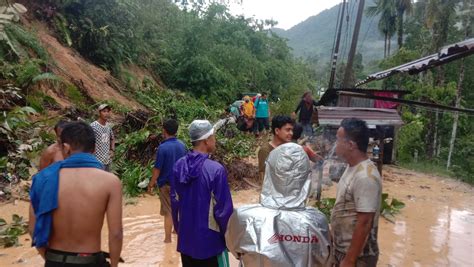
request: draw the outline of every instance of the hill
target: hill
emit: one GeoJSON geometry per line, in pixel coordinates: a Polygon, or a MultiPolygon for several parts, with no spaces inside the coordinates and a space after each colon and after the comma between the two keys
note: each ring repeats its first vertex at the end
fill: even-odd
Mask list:
{"type": "MultiPolygon", "coordinates": [[[[315,57],[328,62],[331,55],[335,35],[339,9],[342,4],[340,4],[309,18],[286,31],[282,29],[272,29],[272,31],[281,36],[288,39],[288,44],[293,50],[295,56],[304,58],[315,57]]],[[[383,50],[384,44],[383,37],[377,30],[378,17],[368,17],[364,15],[362,22],[360,31],[358,52],[363,55],[364,63],[383,58],[383,50]]],[[[346,14],[349,13],[349,23],[344,22],[342,30],[340,51],[347,57],[358,5],[358,1],[350,1],[346,7],[346,14]]],[[[373,0],[367,0],[365,6],[366,7],[375,5],[373,0]]]]}

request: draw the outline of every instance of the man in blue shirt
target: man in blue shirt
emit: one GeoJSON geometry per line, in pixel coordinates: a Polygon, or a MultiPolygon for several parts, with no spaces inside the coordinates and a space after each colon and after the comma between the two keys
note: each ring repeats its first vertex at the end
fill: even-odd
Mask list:
{"type": "Polygon", "coordinates": [[[164,140],[157,149],[157,153],[155,165],[152,172],[152,177],[148,186],[148,192],[151,193],[156,185],[157,184],[159,188],[159,196],[161,204],[160,215],[164,216],[165,238],[164,243],[171,243],[171,233],[173,224],[171,211],[170,190],[169,182],[172,175],[175,162],[182,157],[186,155],[186,148],[182,141],[176,138],[176,134],[178,129],[178,122],[173,119],[168,119],[163,124],[163,134],[164,140]]]}
{"type": "Polygon", "coordinates": [[[270,127],[269,120],[270,114],[269,105],[267,97],[267,93],[263,92],[261,97],[258,97],[255,101],[256,114],[257,126],[258,134],[262,133],[265,129],[268,131],[270,127]]]}

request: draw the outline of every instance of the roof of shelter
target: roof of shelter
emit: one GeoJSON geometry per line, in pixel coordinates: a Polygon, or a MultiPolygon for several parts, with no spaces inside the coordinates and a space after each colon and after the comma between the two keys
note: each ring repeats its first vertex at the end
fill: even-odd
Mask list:
{"type": "Polygon", "coordinates": [[[340,125],[341,121],[346,118],[358,118],[366,121],[368,125],[401,125],[404,123],[396,110],[388,109],[370,108],[336,107],[318,107],[318,117],[320,125],[329,125],[336,126],[340,125]]]}
{"type": "Polygon", "coordinates": [[[356,86],[359,86],[375,80],[384,79],[398,73],[407,73],[411,75],[416,74],[434,67],[445,64],[454,60],[474,54],[474,37],[460,42],[443,47],[438,53],[434,54],[409,62],[390,69],[375,73],[370,75],[365,79],[357,83],[356,86]]]}

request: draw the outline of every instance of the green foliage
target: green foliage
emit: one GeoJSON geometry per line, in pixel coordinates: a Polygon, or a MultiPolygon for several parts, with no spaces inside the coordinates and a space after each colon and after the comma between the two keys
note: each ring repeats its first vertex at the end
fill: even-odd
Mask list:
{"type": "Polygon", "coordinates": [[[408,111],[404,111],[402,117],[405,123],[400,129],[398,137],[397,150],[398,160],[403,162],[407,162],[413,160],[415,151],[417,151],[420,156],[424,155],[424,147],[423,142],[424,142],[422,134],[424,130],[424,127],[422,119],[420,115],[415,115],[408,111]]]}
{"type": "Polygon", "coordinates": [[[255,154],[256,147],[255,142],[255,137],[247,135],[241,132],[237,129],[235,124],[233,124],[228,126],[224,131],[220,131],[217,136],[218,148],[218,153],[223,156],[222,161],[226,164],[230,164],[234,159],[239,158],[243,158],[248,157],[255,154]],[[231,130],[233,134],[229,137],[224,136],[231,130]]]}
{"type": "Polygon", "coordinates": [[[49,58],[48,54],[36,37],[31,31],[25,30],[22,26],[15,24],[10,24],[4,29],[12,42],[21,46],[16,45],[17,50],[23,51],[19,53],[25,58],[29,58],[28,52],[34,52],[33,57],[37,57],[46,62],[49,58]],[[24,50],[27,49],[27,51],[24,50]]]}
{"type": "Polygon", "coordinates": [[[421,160],[417,162],[412,161],[406,162],[402,162],[400,165],[404,168],[418,172],[419,172],[427,174],[431,174],[444,177],[455,177],[455,175],[453,171],[447,170],[444,164],[440,164],[436,162],[424,160],[421,160]]]}
{"type": "Polygon", "coordinates": [[[85,107],[86,101],[85,97],[82,94],[76,86],[72,84],[68,84],[64,89],[64,93],[67,98],[75,105],[79,107],[85,107]]]}
{"type": "Polygon", "coordinates": [[[6,220],[0,217],[0,246],[3,246],[5,248],[15,246],[19,246],[19,241],[18,237],[27,233],[28,231],[28,223],[24,221],[23,217],[13,213],[12,217],[12,221],[10,224],[6,222],[6,220]]]}
{"type": "Polygon", "coordinates": [[[465,135],[458,139],[456,145],[455,151],[457,152],[455,156],[455,164],[452,169],[456,177],[462,180],[471,184],[474,184],[474,136],[471,134],[465,135]]]}
{"type": "Polygon", "coordinates": [[[6,44],[7,48],[5,52],[2,50],[0,55],[2,59],[7,52],[13,52],[18,58],[20,55],[18,51],[18,47],[14,44],[8,34],[6,33],[5,28],[11,26],[13,22],[19,22],[20,18],[20,15],[26,12],[26,8],[22,5],[17,3],[11,4],[6,1],[6,5],[2,4],[0,7],[0,45],[6,44]]]}
{"type": "Polygon", "coordinates": [[[151,173],[152,165],[148,164],[147,166],[143,166],[139,163],[131,161],[123,161],[115,165],[117,166],[115,168],[119,174],[119,178],[122,180],[123,192],[127,197],[135,197],[142,193],[144,190],[139,188],[138,185],[141,182],[146,179],[151,179],[151,173]]]}
{"type": "Polygon", "coordinates": [[[315,207],[325,215],[328,221],[330,223],[331,213],[334,207],[336,200],[335,198],[322,198],[321,200],[315,203],[315,207]]]}
{"type": "Polygon", "coordinates": [[[290,50],[283,39],[264,28],[265,23],[260,24],[253,20],[230,15],[226,7],[218,5],[212,5],[205,9],[201,7],[192,11],[181,10],[167,0],[137,1],[139,2],[113,0],[97,1],[56,1],[59,10],[55,25],[61,36],[70,35],[72,46],[93,62],[111,70],[125,82],[132,91],[137,89],[136,79],[129,73],[121,71],[121,66],[131,63],[150,69],[164,81],[168,87],[186,91],[197,97],[215,105],[232,102],[239,93],[245,91],[267,91],[275,95],[287,90],[301,88],[312,83],[308,75],[300,76],[294,74],[308,73],[307,67],[291,58],[290,50]],[[303,80],[294,78],[303,76],[303,80]]]}
{"type": "Polygon", "coordinates": [[[45,112],[47,107],[48,108],[54,108],[58,107],[58,105],[56,101],[51,97],[40,91],[35,91],[26,96],[26,101],[28,106],[30,106],[37,111],[41,113],[45,112]]]}
{"type": "Polygon", "coordinates": [[[393,223],[394,221],[394,215],[398,214],[399,213],[401,209],[405,207],[405,204],[401,201],[397,199],[392,197],[391,202],[389,202],[388,197],[389,197],[388,193],[383,193],[382,196],[382,200],[380,213],[384,218],[393,223]]]}
{"type": "Polygon", "coordinates": [[[161,121],[165,118],[169,117],[173,117],[177,119],[181,122],[189,123],[196,118],[214,120],[216,119],[218,114],[223,111],[207,105],[198,99],[193,98],[186,94],[169,90],[163,90],[151,89],[147,91],[136,91],[136,99],[154,112],[154,121],[161,121]]]}
{"type": "Polygon", "coordinates": [[[145,164],[140,163],[136,157],[143,157],[142,151],[136,151],[136,148],[141,148],[147,141],[150,135],[150,130],[142,129],[130,133],[121,138],[119,144],[116,148],[116,152],[114,162],[114,171],[122,181],[123,190],[124,194],[130,197],[135,197],[144,191],[138,187],[139,183],[146,179],[150,179],[152,166],[149,163],[145,164]]]}
{"type": "Polygon", "coordinates": [[[52,73],[46,72],[48,73],[42,73],[36,76],[32,79],[32,82],[35,83],[41,81],[50,81],[59,82],[63,82],[62,78],[52,73]]]}
{"type": "MultiPolygon", "coordinates": [[[[386,219],[391,222],[394,222],[394,216],[399,213],[401,209],[405,207],[405,204],[401,201],[397,199],[392,197],[390,203],[388,198],[390,194],[386,193],[382,193],[381,205],[380,210],[380,214],[386,219]]],[[[324,214],[329,222],[331,217],[331,213],[334,207],[336,200],[335,198],[322,198],[320,201],[315,203],[314,206],[324,214]]]]}
{"type": "Polygon", "coordinates": [[[63,42],[64,42],[70,47],[71,47],[73,43],[72,42],[71,34],[70,32],[68,23],[65,17],[59,13],[57,13],[54,19],[55,26],[63,42]]]}
{"type": "Polygon", "coordinates": [[[29,120],[29,116],[37,113],[32,107],[24,106],[26,107],[15,107],[12,111],[4,112],[0,115],[0,140],[2,144],[6,144],[6,149],[8,153],[6,158],[7,162],[0,170],[9,177],[18,177],[24,179],[28,179],[30,175],[29,172],[29,168],[33,166],[31,160],[39,156],[39,152],[44,146],[44,141],[40,135],[41,131],[39,127],[41,125],[35,125],[29,120]]]}

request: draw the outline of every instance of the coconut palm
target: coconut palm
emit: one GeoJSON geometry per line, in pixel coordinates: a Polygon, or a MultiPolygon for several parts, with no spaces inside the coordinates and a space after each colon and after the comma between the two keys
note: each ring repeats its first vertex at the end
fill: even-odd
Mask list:
{"type": "Polygon", "coordinates": [[[374,16],[381,15],[378,24],[378,28],[380,32],[384,35],[384,58],[390,55],[391,38],[395,34],[396,30],[397,10],[396,0],[375,0],[375,6],[369,6],[366,10],[367,16],[374,16]]]}
{"type": "Polygon", "coordinates": [[[405,14],[409,14],[412,12],[413,8],[413,4],[412,0],[396,0],[397,14],[397,20],[398,24],[397,26],[398,42],[399,50],[403,45],[404,25],[404,16],[405,14]]]}

